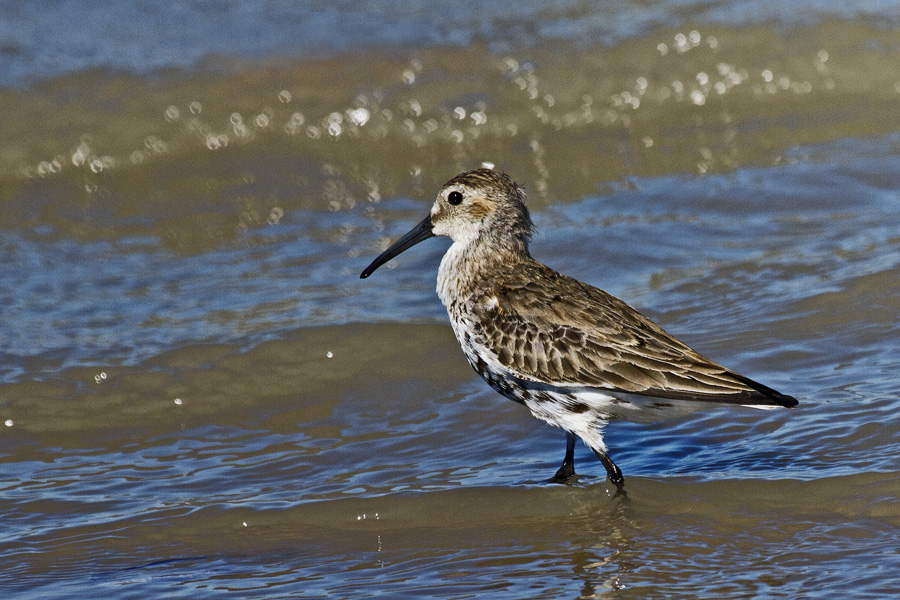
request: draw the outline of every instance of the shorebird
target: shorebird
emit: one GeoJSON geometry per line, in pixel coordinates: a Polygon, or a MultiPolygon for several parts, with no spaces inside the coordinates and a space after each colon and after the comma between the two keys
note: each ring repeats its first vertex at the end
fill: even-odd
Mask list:
{"type": "Polygon", "coordinates": [[[501,172],[483,168],[459,174],[443,186],[428,216],[372,261],[359,277],[366,278],[396,255],[433,236],[449,236],[453,242],[440,263],[436,291],[447,310],[456,337],[473,369],[499,394],[525,405],[536,417],[567,432],[564,461],[550,481],[563,483],[575,477],[574,450],[577,435],[604,465],[609,480],[621,490],[624,482],[623,473],[610,457],[601,432],[611,418],[647,422],[721,404],[766,409],[795,407],[799,401],[727,369],[697,353],[621,300],[601,290],[555,271],[530,257],[529,242],[534,230],[522,188],[501,172]]]}

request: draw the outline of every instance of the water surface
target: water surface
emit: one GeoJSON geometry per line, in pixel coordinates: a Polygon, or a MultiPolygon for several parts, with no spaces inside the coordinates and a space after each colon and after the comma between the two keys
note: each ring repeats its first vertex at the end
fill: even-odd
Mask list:
{"type": "Polygon", "coordinates": [[[0,587],[5,597],[340,598],[698,598],[894,598],[900,592],[897,344],[900,276],[900,73],[896,16],[884,3],[801,3],[795,12],[763,0],[721,3],[524,4],[381,4],[353,13],[338,4],[129,5],[17,3],[0,20],[0,419],[0,587]],[[605,436],[628,481],[628,497],[616,496],[586,448],[577,447],[578,483],[566,487],[544,484],[562,458],[565,437],[490,390],[466,365],[433,288],[444,239],[421,244],[362,282],[357,276],[374,256],[423,217],[444,180],[488,161],[525,185],[537,230],[531,252],[548,265],[621,296],[702,353],[802,401],[797,411],[712,410],[651,425],[611,423],[605,436]]]}

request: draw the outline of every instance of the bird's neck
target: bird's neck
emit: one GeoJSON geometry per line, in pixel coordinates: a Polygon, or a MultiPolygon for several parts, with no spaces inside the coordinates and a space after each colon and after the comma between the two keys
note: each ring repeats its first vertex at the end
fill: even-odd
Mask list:
{"type": "Polygon", "coordinates": [[[514,265],[529,259],[527,244],[519,239],[507,240],[482,239],[455,241],[447,251],[442,259],[438,273],[437,292],[442,302],[452,317],[456,308],[471,295],[479,284],[494,275],[504,272],[514,265]]]}

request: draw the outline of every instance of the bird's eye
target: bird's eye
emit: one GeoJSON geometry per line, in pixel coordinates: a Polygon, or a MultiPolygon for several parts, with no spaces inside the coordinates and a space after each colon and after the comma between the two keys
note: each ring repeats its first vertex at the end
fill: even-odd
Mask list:
{"type": "Polygon", "coordinates": [[[452,205],[458,205],[462,203],[463,199],[463,194],[458,191],[454,191],[449,194],[447,198],[448,202],[452,205]]]}

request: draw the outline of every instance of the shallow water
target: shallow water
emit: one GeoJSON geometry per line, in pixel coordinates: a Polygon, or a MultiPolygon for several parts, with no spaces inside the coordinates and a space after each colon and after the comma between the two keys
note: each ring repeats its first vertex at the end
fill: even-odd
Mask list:
{"type": "Polygon", "coordinates": [[[52,19],[39,21],[40,3],[21,3],[0,22],[0,312],[0,592],[13,598],[136,597],[471,598],[895,597],[899,594],[900,376],[896,368],[900,275],[900,34],[891,8],[874,1],[850,9],[810,0],[793,12],[760,2],[591,5],[495,3],[479,19],[408,2],[402,17],[387,5],[348,14],[338,5],[264,10],[252,2],[208,12],[135,4],[100,19],[93,4],[61,3],[52,19]],[[650,425],[613,423],[606,429],[610,452],[627,477],[627,497],[617,496],[586,448],[577,447],[578,483],[564,487],[544,483],[562,459],[565,438],[490,390],[466,365],[433,288],[444,239],[421,244],[361,282],[357,275],[376,254],[423,217],[443,181],[484,161],[495,164],[526,186],[537,230],[531,252],[546,264],[616,294],[709,357],[801,400],[797,411],[711,410],[650,425]]]}

